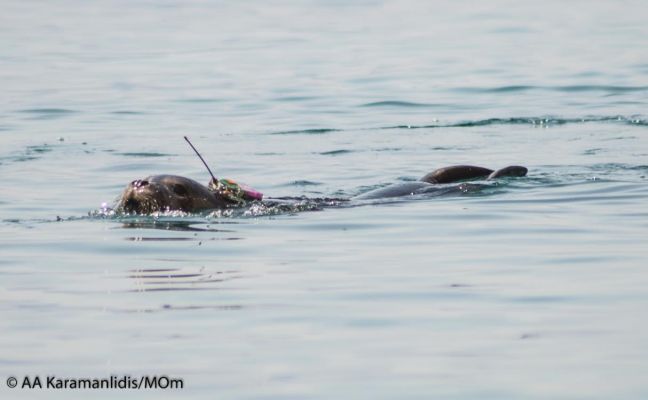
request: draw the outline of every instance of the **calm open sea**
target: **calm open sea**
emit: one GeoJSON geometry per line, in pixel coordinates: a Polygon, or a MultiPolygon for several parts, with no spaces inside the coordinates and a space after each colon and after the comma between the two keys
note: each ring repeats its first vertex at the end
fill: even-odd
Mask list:
{"type": "Polygon", "coordinates": [[[642,1],[232,1],[39,1],[2,0],[0,21],[0,398],[55,398],[358,399],[647,399],[648,390],[648,3],[642,1]],[[413,180],[438,167],[466,163],[495,168],[517,163],[529,167],[529,177],[491,183],[467,193],[327,208],[321,211],[144,217],[109,216],[98,212],[102,203],[112,204],[128,182],[151,174],[174,173],[207,183],[208,175],[181,136],[189,135],[218,175],[243,181],[271,196],[350,197],[390,183],[413,180]],[[158,375],[184,379],[183,390],[32,390],[6,387],[7,378],[28,376],[71,378],[158,375]]]}

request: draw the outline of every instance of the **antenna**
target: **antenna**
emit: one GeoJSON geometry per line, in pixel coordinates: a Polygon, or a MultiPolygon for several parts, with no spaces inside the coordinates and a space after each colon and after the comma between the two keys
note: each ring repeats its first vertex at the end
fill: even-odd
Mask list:
{"type": "Polygon", "coordinates": [[[208,165],[203,158],[196,148],[193,145],[187,136],[184,136],[184,138],[194,151],[200,159],[208,171],[214,181],[217,181],[216,177],[214,175],[208,165]]]}

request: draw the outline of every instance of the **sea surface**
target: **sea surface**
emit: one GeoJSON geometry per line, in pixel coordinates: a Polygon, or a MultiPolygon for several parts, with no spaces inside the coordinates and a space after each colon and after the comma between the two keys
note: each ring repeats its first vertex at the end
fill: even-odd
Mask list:
{"type": "Polygon", "coordinates": [[[0,398],[405,399],[647,399],[648,393],[648,5],[645,1],[244,1],[38,1],[2,0],[0,26],[0,398]],[[245,182],[270,197],[349,198],[389,184],[416,180],[436,168],[463,163],[498,168],[517,164],[529,168],[528,177],[469,183],[470,190],[327,207],[247,208],[235,213],[124,215],[108,211],[128,183],[151,174],[173,173],[208,183],[208,173],[182,138],[188,135],[218,176],[245,182]],[[105,378],[161,376],[184,379],[183,390],[64,390],[20,388],[24,377],[105,378]],[[18,379],[17,389],[6,386],[10,376],[18,379]]]}

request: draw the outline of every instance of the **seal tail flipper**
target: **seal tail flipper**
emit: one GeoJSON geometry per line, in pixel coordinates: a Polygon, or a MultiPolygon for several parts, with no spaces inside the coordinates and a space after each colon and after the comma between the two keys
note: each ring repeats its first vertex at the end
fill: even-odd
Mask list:
{"type": "Polygon", "coordinates": [[[429,173],[420,179],[422,181],[434,184],[452,183],[458,181],[486,177],[493,173],[493,170],[477,166],[459,165],[457,166],[451,166],[435,170],[429,173]]]}
{"type": "Polygon", "coordinates": [[[501,177],[522,177],[527,175],[528,169],[522,166],[507,166],[507,167],[497,170],[493,172],[489,175],[487,179],[489,180],[501,177]]]}

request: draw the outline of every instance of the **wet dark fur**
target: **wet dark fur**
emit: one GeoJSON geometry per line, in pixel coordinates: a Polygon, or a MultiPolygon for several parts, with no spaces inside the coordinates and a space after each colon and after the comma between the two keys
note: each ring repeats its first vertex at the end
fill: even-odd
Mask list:
{"type": "MultiPolygon", "coordinates": [[[[117,210],[125,213],[148,214],[155,212],[178,211],[193,213],[213,209],[221,209],[234,206],[230,201],[211,190],[206,186],[188,178],[172,175],[155,175],[133,181],[126,187],[117,205],[117,210]]],[[[509,176],[516,177],[525,176],[527,172],[526,167],[516,166],[510,166],[496,171],[478,166],[460,165],[438,169],[422,177],[420,181],[397,184],[365,193],[355,198],[358,199],[371,199],[396,197],[419,193],[424,193],[436,185],[476,179],[492,179],[509,176]]]]}

